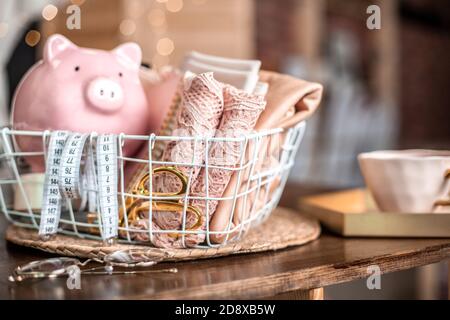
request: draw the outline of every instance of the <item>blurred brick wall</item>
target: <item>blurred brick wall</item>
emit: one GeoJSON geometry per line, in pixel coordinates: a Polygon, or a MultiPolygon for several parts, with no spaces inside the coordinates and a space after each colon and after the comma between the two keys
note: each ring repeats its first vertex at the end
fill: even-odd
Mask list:
{"type": "Polygon", "coordinates": [[[278,70],[284,56],[292,51],[293,34],[292,33],[292,11],[294,7],[294,0],[283,0],[279,1],[267,0],[256,0],[256,49],[258,58],[262,61],[262,67],[267,70],[278,70]]]}
{"type": "MultiPolygon", "coordinates": [[[[399,147],[406,148],[411,147],[450,148],[450,62],[449,56],[450,48],[450,8],[448,0],[398,0],[399,4],[398,21],[400,32],[400,41],[399,45],[400,55],[398,96],[399,100],[400,126],[399,147]]],[[[297,35],[294,27],[294,11],[296,0],[257,0],[256,5],[256,45],[258,58],[263,61],[263,68],[278,71],[285,56],[295,52],[294,44],[297,35]]],[[[375,94],[373,79],[374,63],[377,58],[374,54],[374,35],[365,28],[365,8],[373,1],[349,0],[344,1],[327,0],[325,22],[327,27],[322,41],[327,41],[330,30],[337,27],[352,31],[359,40],[361,52],[361,79],[370,93],[375,94]]]]}
{"type": "Polygon", "coordinates": [[[401,8],[401,59],[402,63],[401,72],[401,131],[400,142],[403,147],[411,147],[450,148],[450,61],[449,57],[450,49],[450,8],[448,1],[438,0],[403,1],[401,8]]]}

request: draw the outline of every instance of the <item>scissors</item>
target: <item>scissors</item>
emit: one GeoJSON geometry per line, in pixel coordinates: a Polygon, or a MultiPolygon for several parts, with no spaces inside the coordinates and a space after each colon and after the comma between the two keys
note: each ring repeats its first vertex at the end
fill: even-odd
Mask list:
{"type": "MultiPolygon", "coordinates": [[[[147,219],[144,214],[148,213],[151,205],[153,211],[183,212],[185,205],[177,199],[169,200],[150,200],[128,196],[125,201],[125,208],[127,215],[127,219],[129,223],[143,219],[147,219]]],[[[185,174],[175,167],[173,166],[163,166],[152,169],[152,175],[167,173],[174,175],[179,181],[181,186],[179,190],[175,192],[152,192],[151,196],[166,197],[183,196],[187,193],[188,179],[185,174]]],[[[149,173],[146,173],[135,185],[132,189],[131,193],[135,195],[144,196],[150,196],[150,192],[147,187],[150,183],[149,178],[150,178],[149,173]]],[[[194,230],[200,227],[203,222],[201,211],[194,206],[186,205],[186,212],[192,214],[196,217],[195,223],[185,230],[194,230]]],[[[125,225],[125,217],[122,206],[119,213],[119,226],[124,227],[125,225]]],[[[180,233],[172,233],[168,235],[177,238],[180,233]]]]}

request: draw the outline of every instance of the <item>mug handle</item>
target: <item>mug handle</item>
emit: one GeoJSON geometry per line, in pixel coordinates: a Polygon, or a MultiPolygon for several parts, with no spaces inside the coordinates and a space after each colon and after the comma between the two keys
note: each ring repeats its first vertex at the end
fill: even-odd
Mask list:
{"type": "MultiPolygon", "coordinates": [[[[434,206],[450,206],[450,193],[449,195],[449,199],[443,199],[437,200],[434,204],[434,206]]],[[[444,179],[450,179],[450,169],[447,169],[444,175],[444,179]]]]}

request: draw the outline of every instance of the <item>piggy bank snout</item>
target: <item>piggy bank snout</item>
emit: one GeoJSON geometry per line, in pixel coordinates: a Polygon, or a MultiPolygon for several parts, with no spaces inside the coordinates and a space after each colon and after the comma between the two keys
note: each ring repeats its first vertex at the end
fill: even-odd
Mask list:
{"type": "Polygon", "coordinates": [[[93,107],[106,112],[111,112],[117,110],[121,108],[124,102],[124,97],[123,90],[120,84],[113,80],[104,77],[100,77],[92,80],[89,84],[87,88],[87,100],[93,107]]]}

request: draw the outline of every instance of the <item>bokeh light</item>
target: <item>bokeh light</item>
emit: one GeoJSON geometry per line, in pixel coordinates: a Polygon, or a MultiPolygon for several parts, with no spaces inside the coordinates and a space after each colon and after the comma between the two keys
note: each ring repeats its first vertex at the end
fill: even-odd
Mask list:
{"type": "Polygon", "coordinates": [[[183,0],[168,0],[166,3],[166,9],[170,12],[174,12],[172,13],[179,12],[183,7],[183,0]]]}
{"type": "Polygon", "coordinates": [[[174,45],[173,41],[169,38],[165,37],[158,40],[156,47],[158,54],[160,54],[162,56],[166,56],[170,55],[173,51],[174,49],[174,45]]]}
{"type": "Polygon", "coordinates": [[[134,21],[129,19],[124,19],[120,24],[119,28],[121,33],[125,36],[128,36],[133,35],[136,29],[136,25],[134,21]]]}
{"type": "Polygon", "coordinates": [[[58,8],[56,6],[52,5],[47,5],[43,8],[42,12],[42,16],[45,20],[49,21],[53,20],[56,16],[58,12],[58,8]]]}
{"type": "Polygon", "coordinates": [[[34,47],[35,46],[39,43],[41,36],[40,32],[39,32],[35,30],[31,30],[26,34],[25,39],[26,44],[30,46],[30,47],[34,47]]]}

